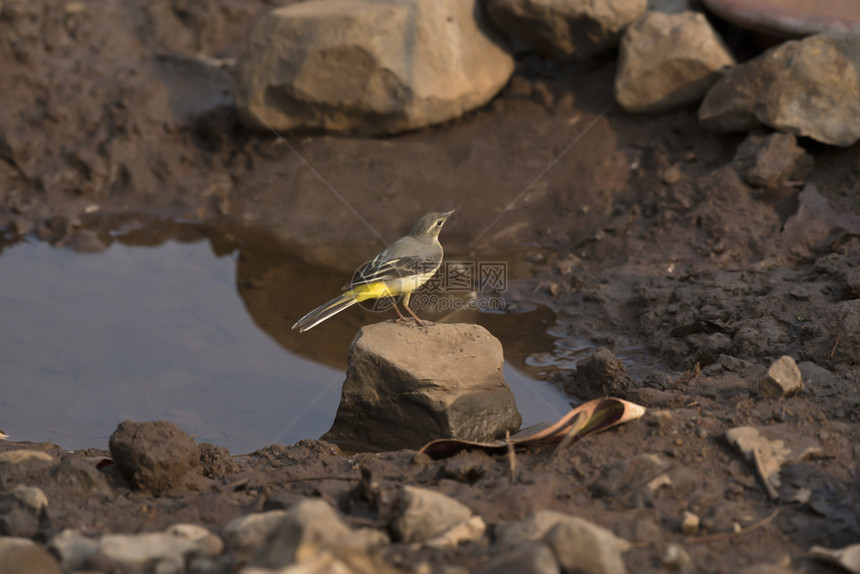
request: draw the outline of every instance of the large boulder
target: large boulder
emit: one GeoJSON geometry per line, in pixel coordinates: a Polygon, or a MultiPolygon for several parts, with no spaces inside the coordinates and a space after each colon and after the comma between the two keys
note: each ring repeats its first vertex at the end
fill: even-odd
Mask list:
{"type": "Polygon", "coordinates": [[[786,42],[741,65],[731,69],[709,90],[699,110],[699,119],[706,128],[716,131],[745,131],[763,124],[782,132],[808,137],[827,144],[847,147],[860,140],[860,35],[846,36],[815,35],[798,41],[786,42]]]}
{"type": "Polygon", "coordinates": [[[649,12],[628,28],[620,44],[618,69],[615,81],[616,99],[623,108],[631,112],[664,112],[699,101],[719,78],[721,68],[734,64],[734,59],[718,36],[701,13],[689,12],[670,14],[659,12],[649,12]]]}
{"type": "Polygon", "coordinates": [[[363,327],[351,345],[346,379],[334,424],[322,438],[354,450],[382,450],[420,447],[433,439],[453,437],[470,440],[489,440],[519,429],[521,419],[512,393],[503,377],[503,354],[500,342],[481,326],[470,324],[433,324],[418,326],[411,323],[386,322],[363,327]]]}
{"type": "Polygon", "coordinates": [[[515,66],[504,39],[491,29],[477,0],[321,0],[295,4],[269,12],[255,25],[237,64],[234,95],[241,121],[252,128],[286,130],[301,128],[367,134],[391,134],[449,120],[485,104],[507,83],[515,66]]]}
{"type": "Polygon", "coordinates": [[[485,0],[487,11],[493,22],[512,37],[533,48],[546,57],[562,61],[585,60],[615,46],[625,28],[646,10],[648,0],[485,0]]]}

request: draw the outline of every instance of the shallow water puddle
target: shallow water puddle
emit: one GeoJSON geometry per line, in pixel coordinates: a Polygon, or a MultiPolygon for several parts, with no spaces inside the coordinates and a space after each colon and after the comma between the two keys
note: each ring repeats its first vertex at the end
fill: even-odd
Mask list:
{"type": "MultiPolygon", "coordinates": [[[[85,254],[36,242],[6,246],[0,257],[0,366],[0,427],[15,440],[52,441],[70,449],[107,446],[107,438],[121,420],[170,420],[200,440],[226,446],[234,453],[247,452],[274,442],[291,443],[304,438],[317,438],[329,428],[336,412],[349,343],[361,325],[390,317],[354,308],[301,335],[289,329],[296,318],[338,292],[344,274],[321,270],[292,258],[270,238],[258,233],[233,233],[209,227],[173,223],[112,237],[101,234],[107,250],[85,254]]],[[[539,308],[515,315],[460,312],[444,320],[480,322],[502,340],[506,355],[505,376],[513,389],[525,424],[552,420],[566,412],[568,397],[555,387],[529,376],[537,371],[526,365],[525,356],[553,346],[547,331],[555,317],[549,309],[539,308]]]]}

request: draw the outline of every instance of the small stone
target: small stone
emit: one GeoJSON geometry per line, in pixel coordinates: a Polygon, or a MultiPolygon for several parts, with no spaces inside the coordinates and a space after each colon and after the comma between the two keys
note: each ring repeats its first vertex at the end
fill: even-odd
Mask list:
{"type": "Polygon", "coordinates": [[[804,384],[815,390],[830,389],[836,386],[840,378],[830,371],[810,361],[804,361],[798,364],[798,369],[800,370],[804,384]]]}
{"type": "Polygon", "coordinates": [[[268,512],[254,513],[237,518],[227,524],[224,530],[224,537],[227,545],[232,551],[241,556],[245,556],[261,547],[288,513],[284,510],[273,510],[268,512]]]}
{"type": "Polygon", "coordinates": [[[48,506],[48,499],[44,492],[41,488],[21,485],[18,485],[6,493],[17,499],[37,513],[48,506]]]}
{"type": "Polygon", "coordinates": [[[239,472],[242,467],[232,457],[226,448],[208,443],[200,443],[198,447],[200,462],[200,470],[203,475],[209,478],[214,479],[222,478],[228,474],[239,472]]]}
{"type": "Polygon", "coordinates": [[[486,532],[486,525],[483,519],[479,516],[473,516],[465,521],[453,526],[438,536],[425,542],[425,546],[438,549],[452,547],[456,547],[463,543],[476,541],[483,537],[486,532]]]}
{"type": "Polygon", "coordinates": [[[764,398],[771,399],[775,399],[795,394],[803,390],[803,386],[802,375],[793,358],[787,356],[783,356],[771,365],[764,377],[759,382],[759,389],[760,393],[764,398]]]}
{"type": "Polygon", "coordinates": [[[6,537],[0,537],[0,574],[60,574],[61,570],[60,566],[54,558],[41,546],[26,538],[6,537]]]}
{"type": "Polygon", "coordinates": [[[289,510],[273,531],[253,561],[254,565],[273,569],[282,568],[296,562],[302,562],[330,554],[334,558],[346,560],[353,554],[365,555],[373,548],[382,546],[388,541],[386,536],[378,530],[365,528],[353,530],[346,525],[331,506],[319,499],[307,499],[297,504],[289,510]]]}
{"type": "Polygon", "coordinates": [[[669,570],[675,572],[679,572],[683,574],[692,574],[696,571],[695,564],[690,556],[681,545],[673,543],[668,546],[665,553],[662,558],[663,565],[669,570]]]}
{"type": "Polygon", "coordinates": [[[623,363],[610,351],[603,347],[599,347],[594,354],[578,363],[576,370],[571,380],[565,382],[565,392],[584,399],[600,398],[609,396],[623,398],[632,386],[632,380],[627,373],[623,363]]]}
{"type": "Polygon", "coordinates": [[[68,571],[78,570],[90,558],[98,554],[99,550],[99,545],[97,541],[82,535],[79,531],[71,529],[65,529],[51,540],[48,546],[50,550],[60,558],[64,568],[68,571]]]}
{"type": "Polygon", "coordinates": [[[553,552],[546,544],[538,542],[530,542],[518,546],[493,559],[481,567],[474,570],[475,574],[512,574],[516,573],[531,574],[560,574],[560,569],[553,552]]]}
{"type": "Polygon", "coordinates": [[[666,112],[699,101],[719,78],[721,69],[734,63],[734,59],[702,13],[690,12],[668,14],[656,11],[647,13],[628,28],[619,46],[619,62],[615,80],[615,92],[617,101],[626,111],[644,113],[666,112]]]}
{"type": "Polygon", "coordinates": [[[184,484],[186,475],[199,463],[199,453],[193,438],[173,424],[165,421],[137,423],[132,421],[124,421],[111,436],[109,442],[111,454],[118,468],[131,483],[144,491],[159,495],[184,484]]]}
{"type": "Polygon", "coordinates": [[[222,551],[224,547],[224,543],[221,538],[211,532],[207,529],[201,526],[192,524],[184,524],[180,523],[169,526],[165,533],[180,539],[188,540],[197,544],[203,554],[212,556],[219,555],[222,551]]]}
{"type": "Polygon", "coordinates": [[[562,2],[550,0],[485,0],[485,5],[490,19],[501,29],[512,37],[533,48],[546,57],[565,62],[588,59],[616,45],[624,29],[647,9],[647,0],[604,0],[600,2],[585,0],[569,0],[562,2]]]}
{"type": "Polygon", "coordinates": [[[696,514],[685,510],[682,515],[681,524],[681,530],[683,534],[692,535],[699,533],[700,519],[696,514]]]}
{"type": "Polygon", "coordinates": [[[585,574],[625,574],[626,568],[621,554],[630,549],[630,543],[617,537],[610,531],[580,518],[569,517],[565,520],[561,521],[546,534],[545,541],[553,551],[563,572],[581,572],[585,574]]]}
{"type": "Polygon", "coordinates": [[[393,533],[398,540],[409,543],[426,541],[439,535],[451,528],[468,520],[472,515],[471,510],[460,502],[443,494],[430,490],[408,486],[404,486],[401,491],[400,499],[394,511],[394,516],[391,526],[393,533]]]}
{"type": "Polygon", "coordinates": [[[672,185],[676,184],[682,180],[682,174],[677,164],[674,164],[662,171],[661,176],[662,181],[668,185],[672,185]]]}
{"type": "Polygon", "coordinates": [[[751,132],[738,149],[734,159],[734,163],[737,169],[748,183],[755,186],[765,187],[778,185],[785,180],[804,180],[813,169],[813,159],[804,149],[797,145],[795,137],[791,134],[773,133],[765,137],[751,132]]]}
{"type": "Polygon", "coordinates": [[[14,464],[33,459],[48,462],[53,462],[55,459],[46,452],[26,449],[21,449],[17,450],[11,450],[0,453],[0,463],[9,463],[14,464]]]}
{"type": "Polygon", "coordinates": [[[196,540],[185,538],[183,532],[179,536],[165,532],[148,533],[131,535],[121,534],[111,534],[103,536],[98,542],[98,552],[115,561],[132,566],[145,566],[149,564],[165,562],[161,568],[168,568],[175,564],[182,566],[187,558],[193,555],[216,555],[212,551],[224,547],[212,541],[211,534],[202,539],[196,540]]]}

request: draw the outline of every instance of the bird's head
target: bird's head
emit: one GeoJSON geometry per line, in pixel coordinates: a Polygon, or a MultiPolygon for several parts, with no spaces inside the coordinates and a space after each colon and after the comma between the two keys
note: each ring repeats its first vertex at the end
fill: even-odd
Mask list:
{"type": "Polygon", "coordinates": [[[445,222],[454,212],[454,210],[446,212],[432,212],[424,215],[417,221],[410,234],[418,237],[428,237],[432,239],[438,238],[440,232],[445,222]]]}

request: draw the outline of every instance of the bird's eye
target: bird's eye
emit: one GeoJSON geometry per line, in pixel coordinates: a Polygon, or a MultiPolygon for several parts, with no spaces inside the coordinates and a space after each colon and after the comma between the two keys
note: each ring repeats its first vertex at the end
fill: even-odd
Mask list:
{"type": "Polygon", "coordinates": [[[441,226],[443,224],[443,220],[441,219],[439,220],[438,220],[436,225],[439,226],[441,226]]]}

